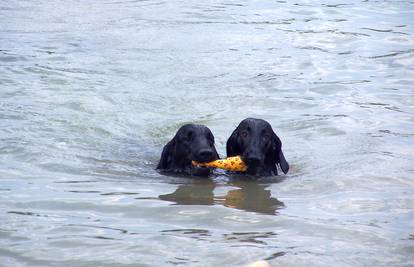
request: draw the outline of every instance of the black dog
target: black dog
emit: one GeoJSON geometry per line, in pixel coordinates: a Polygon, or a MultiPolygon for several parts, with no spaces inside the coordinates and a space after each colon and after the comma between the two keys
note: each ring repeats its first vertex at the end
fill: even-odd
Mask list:
{"type": "Polygon", "coordinates": [[[208,168],[192,166],[191,161],[193,160],[200,163],[213,161],[220,158],[214,146],[214,136],[208,127],[202,125],[186,124],[179,129],[173,139],[168,142],[164,147],[162,153],[161,158],[157,167],[161,171],[205,176],[210,174],[211,170],[208,168]]]}
{"type": "Polygon", "coordinates": [[[247,173],[252,175],[269,176],[278,174],[277,169],[278,164],[285,175],[289,169],[289,165],[285,158],[281,149],[282,145],[281,141],[272,129],[271,125],[266,120],[252,118],[248,118],[243,120],[233,132],[227,142],[226,148],[227,152],[227,157],[240,155],[248,167],[247,173]]]}

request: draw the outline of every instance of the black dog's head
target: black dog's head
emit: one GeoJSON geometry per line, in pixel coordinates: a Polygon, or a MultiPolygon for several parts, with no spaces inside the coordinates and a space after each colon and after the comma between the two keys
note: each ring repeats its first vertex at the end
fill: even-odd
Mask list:
{"type": "Polygon", "coordinates": [[[271,175],[277,175],[277,169],[276,165],[279,165],[282,171],[286,174],[290,168],[285,158],[281,149],[282,145],[281,141],[272,129],[271,125],[267,121],[260,119],[248,118],[243,120],[233,132],[229,139],[228,139],[226,148],[228,157],[233,156],[240,155],[248,167],[247,174],[268,176],[271,175]]]}
{"type": "Polygon", "coordinates": [[[193,160],[200,163],[213,161],[219,158],[219,157],[214,145],[214,136],[208,127],[202,125],[186,124],[179,129],[173,139],[168,142],[164,147],[162,153],[157,169],[169,172],[193,174],[194,175],[207,175],[210,173],[210,169],[206,168],[192,166],[191,161],[193,160]]]}

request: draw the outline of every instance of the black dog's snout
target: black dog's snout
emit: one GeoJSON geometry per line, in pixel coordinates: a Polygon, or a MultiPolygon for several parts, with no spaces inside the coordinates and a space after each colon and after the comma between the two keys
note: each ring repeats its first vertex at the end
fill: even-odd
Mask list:
{"type": "Polygon", "coordinates": [[[255,151],[250,151],[252,150],[246,152],[244,156],[244,159],[246,163],[249,167],[254,167],[260,165],[263,159],[260,155],[260,154],[255,151]]]}
{"type": "Polygon", "coordinates": [[[253,154],[247,153],[247,154],[244,160],[248,168],[247,171],[247,173],[252,175],[256,175],[258,170],[262,164],[263,159],[258,155],[257,154],[253,154]]]}
{"type": "Polygon", "coordinates": [[[261,161],[261,159],[259,157],[255,156],[248,156],[246,159],[246,163],[248,166],[252,166],[259,165],[261,161]]]}
{"type": "Polygon", "coordinates": [[[200,150],[198,154],[198,158],[202,161],[208,161],[213,160],[214,156],[214,154],[212,150],[210,149],[203,149],[201,150],[200,150]]]}

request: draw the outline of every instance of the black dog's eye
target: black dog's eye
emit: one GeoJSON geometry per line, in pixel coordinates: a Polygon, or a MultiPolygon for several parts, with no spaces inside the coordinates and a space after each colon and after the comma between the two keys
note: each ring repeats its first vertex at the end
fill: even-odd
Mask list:
{"type": "Polygon", "coordinates": [[[263,141],[268,142],[266,141],[270,140],[270,135],[268,134],[263,134],[262,137],[263,141]]]}
{"type": "Polygon", "coordinates": [[[240,136],[243,138],[249,137],[247,136],[249,135],[248,131],[244,130],[240,132],[240,136]]]}

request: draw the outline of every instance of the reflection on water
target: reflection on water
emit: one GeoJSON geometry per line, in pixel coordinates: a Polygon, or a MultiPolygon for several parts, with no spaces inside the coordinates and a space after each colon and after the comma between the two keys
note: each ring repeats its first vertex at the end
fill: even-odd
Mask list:
{"type": "Polygon", "coordinates": [[[243,181],[229,182],[226,187],[229,186],[239,188],[229,190],[223,195],[215,195],[214,192],[217,186],[213,181],[209,180],[205,182],[196,181],[196,182],[189,184],[179,185],[173,193],[160,195],[159,199],[172,202],[181,205],[222,205],[226,207],[238,209],[242,210],[267,214],[276,214],[276,210],[284,207],[284,203],[271,196],[271,191],[266,188],[270,185],[263,185],[253,181],[243,181]]]}
{"type": "Polygon", "coordinates": [[[179,185],[176,190],[172,193],[167,194],[159,195],[159,199],[173,202],[180,205],[214,205],[214,194],[213,192],[215,188],[215,184],[212,182],[206,183],[196,183],[188,185],[187,184],[183,185],[179,185]]]}
{"type": "Polygon", "coordinates": [[[258,260],[266,260],[274,266],[414,266],[414,152],[414,0],[370,1],[350,0],[341,2],[323,1],[151,0],[109,0],[55,1],[22,0],[0,2],[0,266],[242,266],[258,260]],[[247,117],[259,117],[269,121],[283,142],[285,156],[291,165],[289,175],[249,181],[220,173],[207,179],[162,175],[154,170],[163,146],[183,123],[205,123],[214,133],[219,154],[224,158],[227,138],[240,121],[247,117]]]}
{"type": "Polygon", "coordinates": [[[271,191],[267,189],[268,185],[262,185],[257,183],[243,182],[235,182],[229,184],[233,186],[240,188],[238,189],[230,190],[224,197],[224,205],[227,207],[239,209],[247,211],[252,211],[267,214],[275,214],[277,210],[284,207],[284,203],[271,196],[271,191]]]}

